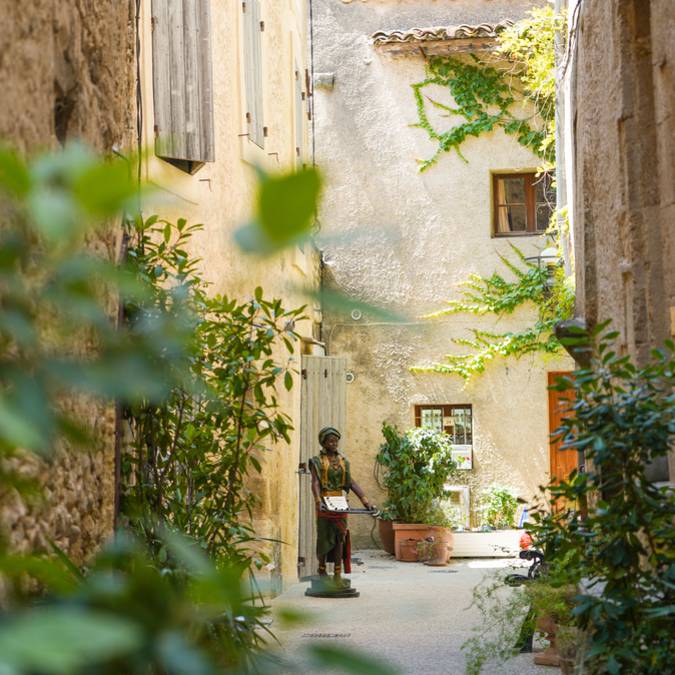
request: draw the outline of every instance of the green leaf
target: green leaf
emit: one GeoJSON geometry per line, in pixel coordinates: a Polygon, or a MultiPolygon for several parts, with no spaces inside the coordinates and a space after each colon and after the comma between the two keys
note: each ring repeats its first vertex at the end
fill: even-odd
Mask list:
{"type": "Polygon", "coordinates": [[[25,164],[16,153],[5,146],[0,146],[0,187],[13,196],[21,198],[26,196],[31,188],[32,180],[27,168],[25,164]]]}
{"type": "Polygon", "coordinates": [[[360,651],[342,646],[336,646],[324,644],[309,647],[309,652],[315,665],[320,668],[336,668],[351,675],[397,675],[401,672],[392,666],[388,665],[381,661],[373,658],[360,651]]]}
{"type": "Polygon", "coordinates": [[[299,243],[310,236],[321,188],[321,179],[318,172],[312,168],[306,168],[297,172],[288,174],[271,175],[259,170],[259,184],[255,216],[252,222],[238,229],[235,233],[235,239],[242,250],[249,253],[268,254],[299,243]]]}
{"type": "Polygon", "coordinates": [[[293,379],[291,374],[288,370],[284,376],[284,385],[286,389],[286,390],[290,391],[292,389],[293,385],[293,379]]]}
{"type": "Polygon", "coordinates": [[[0,625],[0,663],[24,671],[37,671],[48,674],[69,675],[84,667],[90,667],[97,663],[121,656],[139,648],[142,643],[142,634],[139,627],[128,621],[94,611],[68,607],[36,608],[0,625]]]}

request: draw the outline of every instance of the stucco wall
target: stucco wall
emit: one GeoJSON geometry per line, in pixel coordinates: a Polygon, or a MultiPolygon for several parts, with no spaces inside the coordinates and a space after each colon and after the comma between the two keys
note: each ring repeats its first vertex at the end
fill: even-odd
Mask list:
{"type": "MultiPolygon", "coordinates": [[[[423,2],[419,1],[348,3],[319,0],[315,5],[315,52],[317,72],[335,72],[335,89],[316,91],[316,160],[327,175],[329,185],[320,215],[327,263],[325,281],[351,295],[406,314],[410,325],[396,326],[374,320],[367,314],[359,321],[327,310],[323,332],[331,355],[345,355],[355,379],[347,388],[348,420],[344,448],[366,493],[380,504],[385,498],[373,480],[373,460],[381,440],[381,421],[395,422],[402,429],[413,427],[414,404],[472,404],[474,417],[474,469],[457,481],[471,484],[473,505],[479,488],[494,480],[514,486],[524,498],[531,498],[547,477],[549,465],[547,371],[570,369],[570,360],[531,357],[494,364],[466,387],[460,377],[412,374],[412,365],[439,360],[452,349],[450,338],[468,336],[469,327],[507,329],[524,326],[533,315],[531,307],[495,325],[493,319],[457,317],[431,322],[418,318],[423,314],[443,307],[446,299],[458,298],[457,284],[473,273],[488,275],[500,266],[498,254],[511,255],[510,242],[530,255],[544,246],[543,237],[491,238],[491,171],[536,169],[538,158],[500,131],[469,140],[461,148],[468,162],[447,153],[434,168],[420,174],[415,160],[430,157],[435,149],[423,130],[411,128],[417,118],[410,84],[424,79],[424,62],[421,56],[389,58],[371,46],[368,36],[376,30],[394,29],[518,19],[533,2],[423,2]]],[[[352,527],[357,545],[369,545],[371,522],[355,518],[352,527]]]]}
{"type": "MultiPolygon", "coordinates": [[[[298,64],[304,79],[304,69],[309,67],[307,52],[306,3],[295,0],[261,0],[261,19],[266,23],[262,38],[264,105],[264,123],[269,129],[264,152],[243,136],[246,130],[243,76],[243,51],[241,27],[241,2],[211,2],[215,132],[215,161],[206,164],[192,176],[151,155],[146,165],[147,177],[160,187],[160,193],[170,201],[147,209],[159,210],[164,217],[181,217],[204,224],[204,231],[192,240],[193,253],[203,259],[202,268],[214,291],[244,299],[252,297],[256,286],[262,286],[267,297],[281,298],[288,309],[309,303],[308,320],[298,324],[297,329],[305,337],[312,338],[314,314],[311,301],[303,293],[303,287],[318,288],[318,257],[311,247],[295,248],[278,256],[258,258],[243,255],[233,241],[234,230],[250,218],[256,183],[253,164],[257,163],[270,171],[288,170],[295,164],[294,63],[298,64]]],[[[290,445],[281,443],[265,456],[262,476],[252,476],[250,487],[261,500],[255,523],[257,535],[282,542],[268,547],[275,567],[269,571],[273,592],[297,578],[299,430],[295,430],[290,445]]],[[[152,57],[150,15],[150,0],[143,0],[143,98],[145,144],[153,147],[152,57]]],[[[279,398],[283,409],[298,425],[300,417],[300,385],[296,376],[296,385],[289,394],[280,382],[279,398]]],[[[309,123],[305,115],[304,146],[308,149],[309,123]]],[[[294,354],[295,366],[300,371],[300,349],[294,354]]]]}
{"type": "MultiPolygon", "coordinates": [[[[79,137],[101,152],[109,151],[114,143],[124,148],[131,140],[134,123],[132,1],[64,0],[60,2],[0,0],[3,29],[0,35],[0,89],[3,94],[3,104],[0,108],[0,137],[27,153],[57,147],[59,141],[79,137]]],[[[112,531],[114,513],[114,411],[112,406],[81,397],[62,401],[63,407],[87,426],[94,439],[90,447],[76,450],[68,446],[59,446],[52,462],[44,463],[29,458],[22,466],[26,474],[38,477],[44,486],[41,498],[24,504],[16,495],[4,495],[0,515],[0,521],[12,546],[21,551],[46,550],[48,537],[80,563],[94,551],[112,531]]],[[[116,254],[118,233],[113,228],[91,240],[90,245],[112,259],[116,254]]]]}
{"type": "Polygon", "coordinates": [[[573,141],[576,160],[569,168],[573,176],[575,194],[574,221],[578,284],[577,313],[592,324],[610,318],[620,332],[619,347],[644,361],[650,350],[675,332],[675,275],[673,261],[675,253],[675,103],[673,88],[675,4],[665,1],[639,2],[612,1],[582,5],[578,24],[575,62],[571,74],[572,103],[569,114],[575,119],[573,141]]]}

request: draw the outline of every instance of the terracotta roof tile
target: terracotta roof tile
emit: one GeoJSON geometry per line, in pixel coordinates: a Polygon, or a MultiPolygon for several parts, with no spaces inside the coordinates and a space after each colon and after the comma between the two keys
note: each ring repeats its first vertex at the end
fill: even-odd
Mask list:
{"type": "Polygon", "coordinates": [[[374,45],[391,45],[405,43],[433,42],[479,38],[496,38],[501,31],[513,25],[513,21],[507,19],[495,24],[484,23],[477,25],[461,24],[463,25],[445,27],[413,28],[408,30],[378,31],[371,35],[374,45]]]}

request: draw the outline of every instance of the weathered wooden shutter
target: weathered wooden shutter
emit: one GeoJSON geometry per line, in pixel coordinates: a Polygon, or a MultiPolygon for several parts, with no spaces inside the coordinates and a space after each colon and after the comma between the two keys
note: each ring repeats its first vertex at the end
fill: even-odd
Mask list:
{"type": "Polygon", "coordinates": [[[303,356],[302,363],[300,473],[299,570],[299,576],[303,578],[317,573],[316,546],[316,528],[313,496],[311,492],[311,476],[308,471],[308,460],[319,452],[318,433],[324,426],[332,426],[338,428],[342,434],[341,446],[348,442],[346,430],[346,359],[338,357],[303,356]],[[303,471],[302,467],[307,467],[307,472],[303,471]]]}
{"type": "Polygon", "coordinates": [[[296,158],[298,166],[302,166],[304,162],[304,110],[303,79],[300,69],[296,65],[295,70],[295,127],[296,149],[296,158]]]}
{"type": "Polygon", "coordinates": [[[263,149],[265,133],[263,109],[262,44],[261,34],[264,29],[264,25],[261,19],[260,0],[245,0],[242,4],[242,10],[244,14],[244,76],[246,88],[246,110],[247,130],[249,139],[263,149]]]}
{"type": "Polygon", "coordinates": [[[156,143],[156,154],[164,159],[192,162],[210,162],[215,160],[214,140],[213,97],[209,0],[152,0],[153,95],[156,143]]]}

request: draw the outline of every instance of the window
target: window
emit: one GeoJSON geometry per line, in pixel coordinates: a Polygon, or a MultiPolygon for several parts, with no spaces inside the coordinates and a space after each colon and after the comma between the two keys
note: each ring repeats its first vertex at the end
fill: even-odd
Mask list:
{"type": "Polygon", "coordinates": [[[452,442],[457,445],[472,445],[472,405],[417,405],[415,409],[415,426],[447,432],[452,438],[452,442]]]}
{"type": "Polygon", "coordinates": [[[543,232],[548,228],[549,222],[555,203],[555,192],[551,185],[551,178],[549,174],[537,175],[533,173],[493,174],[493,232],[495,236],[518,236],[535,234],[543,232]]]}
{"type": "Polygon", "coordinates": [[[215,160],[214,139],[213,105],[209,0],[184,0],[178,3],[171,0],[152,0],[153,101],[157,155],[191,174],[205,163],[215,160]]]}
{"type": "Polygon", "coordinates": [[[241,5],[244,19],[244,72],[246,103],[246,116],[248,139],[261,148],[264,148],[266,132],[264,125],[263,104],[262,34],[264,30],[264,23],[261,19],[260,0],[244,0],[241,5]]]}
{"type": "Polygon", "coordinates": [[[472,469],[472,448],[473,442],[472,419],[472,405],[466,404],[462,405],[415,405],[415,426],[442,431],[450,435],[454,446],[452,454],[453,458],[458,464],[458,468],[467,470],[472,469]]]}

